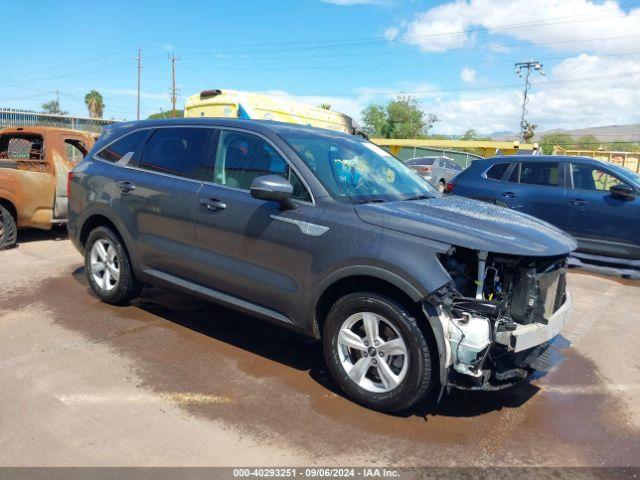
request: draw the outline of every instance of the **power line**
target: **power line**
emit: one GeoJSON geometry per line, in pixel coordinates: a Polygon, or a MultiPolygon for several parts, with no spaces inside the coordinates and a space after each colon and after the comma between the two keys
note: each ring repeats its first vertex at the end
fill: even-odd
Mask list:
{"type": "MultiPolygon", "coordinates": [[[[626,4],[621,4],[616,7],[595,12],[583,13],[579,14],[556,17],[546,21],[536,20],[525,22],[501,25],[494,27],[478,27],[454,31],[444,32],[433,34],[415,35],[391,40],[383,38],[364,37],[344,40],[304,41],[271,43],[247,44],[241,45],[241,47],[260,47],[260,48],[277,46],[298,45],[309,45],[304,48],[334,48],[342,46],[349,46],[373,43],[390,43],[421,39],[481,32],[519,28],[545,26],[550,24],[579,23],[586,21],[599,21],[607,19],[634,16],[639,14],[628,14],[624,12],[620,15],[605,17],[599,16],[603,13],[613,11],[618,11],[622,8],[635,4],[631,2],[626,4]],[[566,22],[558,22],[561,20],[590,16],[598,14],[598,18],[590,18],[566,22]]],[[[238,47],[237,43],[232,44],[204,45],[203,44],[189,45],[183,45],[182,49],[199,48],[215,48],[238,47]]],[[[241,49],[240,54],[245,52],[241,49]]]]}

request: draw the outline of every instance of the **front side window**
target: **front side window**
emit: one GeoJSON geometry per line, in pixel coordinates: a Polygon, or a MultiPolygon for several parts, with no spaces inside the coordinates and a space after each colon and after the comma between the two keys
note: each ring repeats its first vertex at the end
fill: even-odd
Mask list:
{"type": "Polygon", "coordinates": [[[524,162],[521,164],[520,183],[547,186],[557,186],[559,177],[559,167],[557,162],[524,162]]]}
{"type": "Polygon", "coordinates": [[[150,130],[138,130],[125,136],[109,145],[100,151],[95,157],[111,162],[118,162],[125,155],[130,152],[137,152],[140,146],[148,136],[150,134],[150,130]]]}
{"type": "Polygon", "coordinates": [[[573,189],[607,191],[612,186],[625,183],[613,175],[594,166],[582,164],[572,164],[573,189]]]}
{"type": "Polygon", "coordinates": [[[178,176],[195,179],[205,179],[210,173],[212,166],[212,161],[219,131],[215,129],[188,127],[171,127],[167,128],[158,128],[147,141],[139,167],[145,169],[178,176]]]}
{"type": "Polygon", "coordinates": [[[312,171],[334,199],[344,202],[353,203],[382,202],[434,197],[440,195],[420,175],[384,150],[373,144],[356,137],[350,137],[328,133],[290,130],[280,134],[312,171]]]}
{"type": "Polygon", "coordinates": [[[240,189],[249,190],[254,179],[261,176],[270,175],[279,175],[289,180],[294,189],[293,198],[304,201],[311,201],[310,195],[305,186],[282,156],[278,153],[272,145],[256,135],[238,131],[224,130],[221,134],[216,156],[214,183],[240,189]]]}

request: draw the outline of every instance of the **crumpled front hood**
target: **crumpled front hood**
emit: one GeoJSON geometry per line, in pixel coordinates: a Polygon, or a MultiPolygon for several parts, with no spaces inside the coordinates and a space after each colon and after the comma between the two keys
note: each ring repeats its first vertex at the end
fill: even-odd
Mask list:
{"type": "Polygon", "coordinates": [[[522,213],[487,203],[456,196],[449,196],[416,201],[403,201],[372,204],[355,205],[356,212],[360,219],[367,223],[432,240],[470,249],[513,255],[534,256],[551,256],[569,253],[578,246],[572,237],[559,229],[543,221],[522,213]]]}

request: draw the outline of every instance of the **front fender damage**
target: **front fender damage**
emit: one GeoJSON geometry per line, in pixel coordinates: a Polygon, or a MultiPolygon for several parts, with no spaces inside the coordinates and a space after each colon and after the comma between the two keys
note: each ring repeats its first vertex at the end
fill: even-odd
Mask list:
{"type": "Polygon", "coordinates": [[[469,251],[454,251],[447,254],[450,258],[441,259],[453,280],[429,295],[423,303],[423,312],[433,331],[437,342],[440,369],[439,376],[442,392],[452,388],[482,390],[492,390],[506,388],[529,378],[535,371],[546,370],[551,366],[549,348],[550,342],[560,331],[568,319],[572,307],[570,294],[565,290],[566,257],[542,258],[510,257],[481,252],[476,255],[469,251]]]}

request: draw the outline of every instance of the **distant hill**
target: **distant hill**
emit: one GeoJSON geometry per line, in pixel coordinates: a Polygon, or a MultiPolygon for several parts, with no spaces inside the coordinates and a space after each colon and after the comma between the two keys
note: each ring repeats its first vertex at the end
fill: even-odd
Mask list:
{"type": "MultiPolygon", "coordinates": [[[[534,141],[539,141],[544,135],[560,133],[569,135],[577,139],[577,138],[588,135],[592,135],[603,141],[639,142],[640,136],[640,124],[630,124],[628,125],[616,125],[589,127],[577,129],[555,129],[537,132],[534,141]]],[[[496,132],[489,135],[495,140],[510,140],[517,139],[519,135],[518,132],[506,132],[496,132]]]]}
{"type": "Polygon", "coordinates": [[[567,134],[575,138],[577,138],[588,135],[592,135],[604,141],[637,142],[640,137],[640,124],[630,124],[628,125],[615,125],[583,128],[579,129],[566,130],[562,129],[556,129],[543,132],[536,134],[535,140],[539,140],[543,135],[554,133],[560,133],[567,134]]]}

